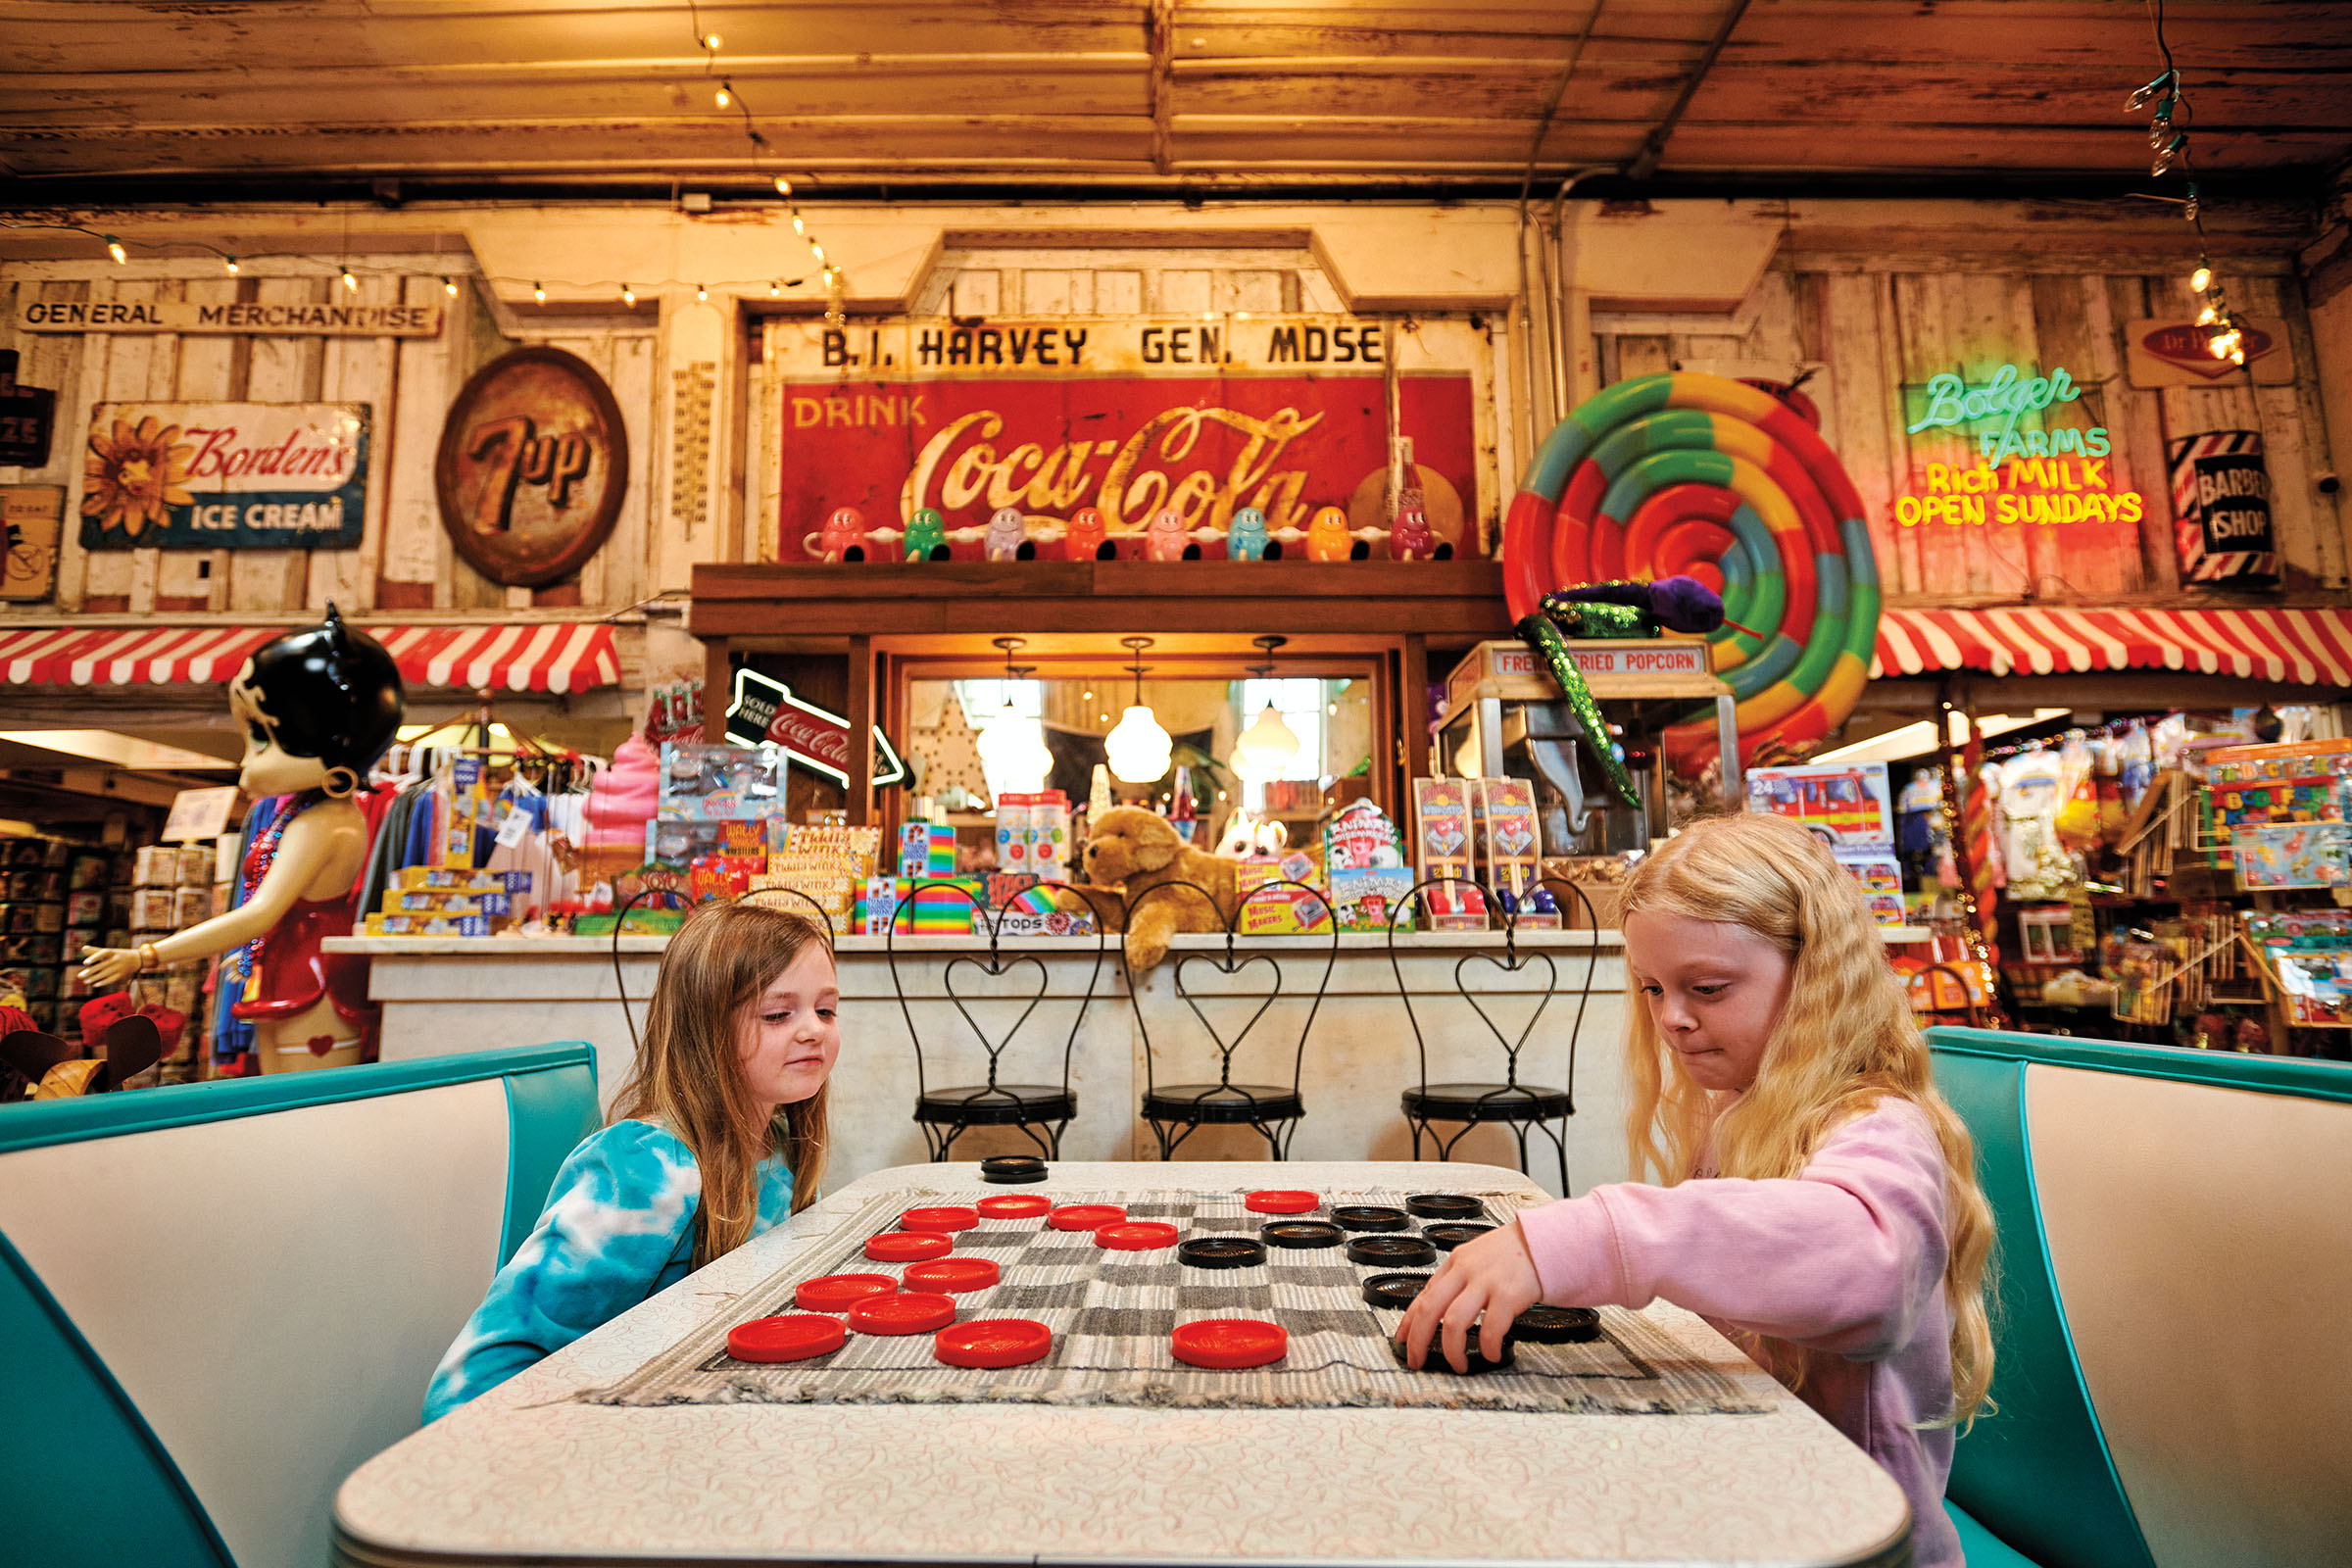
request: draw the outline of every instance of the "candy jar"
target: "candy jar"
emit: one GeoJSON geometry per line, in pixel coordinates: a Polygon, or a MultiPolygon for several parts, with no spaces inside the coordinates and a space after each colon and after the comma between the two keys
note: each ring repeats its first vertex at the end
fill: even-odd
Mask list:
{"type": "Polygon", "coordinates": [[[819,539],[821,559],[828,563],[861,562],[865,559],[867,539],[864,519],[860,511],[851,507],[842,507],[835,510],[827,518],[819,539]]]}
{"type": "Polygon", "coordinates": [[[1339,507],[1327,506],[1317,511],[1310,519],[1306,544],[1309,560],[1316,562],[1337,562],[1349,560],[1355,542],[1349,532],[1347,514],[1339,507]]]}
{"type": "Polygon", "coordinates": [[[1265,515],[1258,508],[1247,507],[1235,512],[1228,531],[1227,548],[1228,559],[1240,561],[1253,561],[1279,558],[1280,544],[1269,540],[1265,515]]]}
{"type": "Polygon", "coordinates": [[[1067,522],[1063,542],[1064,559],[1070,561],[1087,561],[1105,559],[1109,550],[1104,522],[1101,511],[1092,507],[1078,509],[1067,522]]]}
{"type": "Polygon", "coordinates": [[[1145,535],[1144,550],[1148,559],[1156,562],[1171,562],[1183,559],[1192,544],[1181,515],[1173,509],[1163,509],[1152,517],[1145,535]]]}
{"type": "Polygon", "coordinates": [[[943,516],[931,507],[917,510],[907,521],[904,545],[904,558],[906,562],[948,560],[948,548],[943,516]]]}
{"type": "Polygon", "coordinates": [[[1027,540],[1025,517],[1019,509],[1007,506],[999,509],[991,515],[984,540],[985,558],[992,562],[1032,559],[1035,553],[1034,546],[1027,540]]]}

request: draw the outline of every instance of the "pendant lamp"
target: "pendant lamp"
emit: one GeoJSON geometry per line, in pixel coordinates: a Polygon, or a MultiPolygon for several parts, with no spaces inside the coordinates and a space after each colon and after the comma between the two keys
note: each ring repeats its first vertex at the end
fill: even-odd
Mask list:
{"type": "MultiPolygon", "coordinates": [[[[1230,761],[1235,774],[1246,782],[1264,782],[1279,778],[1300,751],[1300,739],[1287,725],[1270,700],[1258,716],[1237,740],[1230,761]]],[[[1268,678],[1274,669],[1273,654],[1288,639],[1267,634],[1253,639],[1267,662],[1250,667],[1250,672],[1261,680],[1268,678]]]]}
{"type": "Polygon", "coordinates": [[[1018,712],[1011,702],[1010,684],[1030,673],[1035,666],[1016,666],[1011,662],[1014,652],[1024,645],[1024,639],[1001,636],[992,642],[1006,654],[1004,706],[986,719],[976,746],[993,788],[999,795],[1042,793],[1054,760],[1041,735],[1039,725],[1018,712]]]}
{"type": "Polygon", "coordinates": [[[1135,677],[1134,702],[1126,708],[1119,722],[1104,738],[1110,772],[1123,783],[1138,785],[1155,783],[1167,773],[1172,756],[1172,739],[1141,697],[1141,678],[1145,668],[1140,658],[1155,639],[1136,635],[1119,640],[1135,656],[1131,667],[1135,677]]]}

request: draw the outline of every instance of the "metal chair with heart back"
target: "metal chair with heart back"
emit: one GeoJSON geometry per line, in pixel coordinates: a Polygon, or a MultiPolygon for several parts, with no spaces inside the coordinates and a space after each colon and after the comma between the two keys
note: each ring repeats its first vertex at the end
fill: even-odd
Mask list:
{"type": "MultiPolygon", "coordinates": [[[[1086,987],[1063,1044],[1060,1085],[1005,1083],[1002,1076],[1003,1056],[1049,995],[1052,977],[1037,953],[1007,954],[1003,948],[1004,916],[1025,894],[1017,894],[993,908],[953,881],[918,882],[893,912],[885,951],[917,1066],[917,1096],[914,1113],[934,1161],[945,1161],[957,1138],[973,1127],[1014,1126],[1049,1158],[1059,1158],[1059,1140],[1078,1107],[1070,1082],[1072,1056],[1099,983],[1110,933],[1098,929],[1086,987]],[[940,968],[941,991],[987,1053],[987,1071],[983,1083],[959,1087],[930,1088],[923,1034],[915,1022],[914,1001],[943,1001],[942,997],[910,998],[905,985],[898,940],[918,900],[927,894],[963,899],[989,939],[985,957],[959,953],[940,968]],[[956,990],[958,973],[976,973],[987,990],[1004,990],[996,984],[1021,968],[1034,973],[1036,990],[1028,995],[965,995],[956,990]],[[1021,1005],[1011,1025],[993,1039],[971,1008],[976,1002],[1021,1005]]],[[[1047,881],[1032,885],[1034,889],[1077,891],[1064,882],[1047,881]]]]}
{"type": "MultiPolygon", "coordinates": [[[[1307,884],[1286,879],[1266,882],[1241,897],[1232,919],[1225,919],[1222,953],[1186,953],[1172,957],[1172,985],[1211,1040],[1219,1063],[1215,1083],[1159,1086],[1156,1081],[1156,1048],[1152,1040],[1136,973],[1122,960],[1138,1031],[1145,1045],[1146,1091],[1141,1106],[1165,1161],[1199,1128],[1205,1125],[1248,1125],[1267,1141],[1271,1158],[1284,1160],[1304,1108],[1299,1087],[1307,1042],[1330,981],[1340,950],[1338,922],[1326,896],[1307,884]],[[1251,902],[1290,896],[1282,890],[1298,890],[1322,908],[1319,924],[1329,935],[1329,946],[1311,1002],[1296,1039],[1290,1087],[1236,1083],[1232,1074],[1235,1055],[1283,992],[1283,963],[1272,952],[1236,955],[1236,926],[1251,902]],[[1230,979],[1263,964],[1274,981],[1239,1031],[1228,1040],[1201,1009],[1202,1000],[1247,1000],[1250,994],[1223,990],[1196,993],[1186,985],[1186,968],[1200,962],[1230,979]]],[[[1127,907],[1128,921],[1150,898],[1183,889],[1214,909],[1214,899],[1196,883],[1172,881],[1152,886],[1127,907]]]]}
{"type": "Polygon", "coordinates": [[[1521,1081],[1522,1055],[1558,989],[1558,964],[1549,953],[1524,951],[1517,939],[1521,908],[1501,913],[1502,956],[1481,948],[1459,955],[1452,967],[1452,985],[1503,1051],[1506,1064],[1501,1082],[1430,1082],[1430,1043],[1414,1004],[1414,987],[1407,983],[1396,942],[1399,921],[1413,919],[1425,890],[1450,885],[1476,890],[1484,897],[1491,921],[1502,907],[1492,890],[1468,877],[1441,876],[1420,881],[1393,911],[1387,936],[1392,968],[1414,1037],[1419,1067],[1418,1085],[1401,1092],[1400,1106],[1413,1138],[1413,1157],[1419,1160],[1424,1133],[1436,1144],[1440,1160],[1449,1159],[1454,1148],[1477,1126],[1501,1124],[1511,1131],[1522,1174],[1527,1174],[1530,1132],[1540,1132],[1555,1146],[1562,1196],[1568,1196],[1567,1122],[1575,1112],[1573,1090],[1577,1050],[1599,956],[1595,911],[1589,898],[1575,884],[1546,877],[1534,884],[1571,897],[1588,938],[1588,962],[1567,1043],[1566,1086],[1555,1088],[1521,1081]],[[1542,991],[1520,990],[1499,995],[1537,998],[1535,1008],[1515,1036],[1504,1033],[1469,983],[1465,972],[1475,960],[1508,975],[1532,975],[1540,962],[1544,980],[1542,991]],[[1437,1131],[1439,1123],[1459,1126],[1449,1137],[1437,1131]]]}

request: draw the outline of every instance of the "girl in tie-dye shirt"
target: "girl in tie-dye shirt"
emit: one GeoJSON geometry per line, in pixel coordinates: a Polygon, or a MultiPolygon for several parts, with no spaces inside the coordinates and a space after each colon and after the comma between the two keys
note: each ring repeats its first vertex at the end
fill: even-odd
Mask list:
{"type": "Polygon", "coordinates": [[[617,1100],[613,1121],[580,1144],[560,1169],[537,1226],[502,1270],[433,1375],[422,1412],[429,1423],[806,1207],[814,1199],[826,1146],[826,1081],[839,1051],[836,969],[825,934],[806,918],[756,904],[706,906],[686,921],[665,951],[633,1074],[617,1100]]]}

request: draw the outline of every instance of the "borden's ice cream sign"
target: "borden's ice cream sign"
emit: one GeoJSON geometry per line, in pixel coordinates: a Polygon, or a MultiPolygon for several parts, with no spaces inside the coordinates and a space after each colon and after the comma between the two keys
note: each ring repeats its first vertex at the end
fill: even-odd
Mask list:
{"type": "Polygon", "coordinates": [[[370,421],[367,404],[112,403],[94,406],[84,457],[79,514],[83,549],[357,548],[364,532],[370,421]]]}

